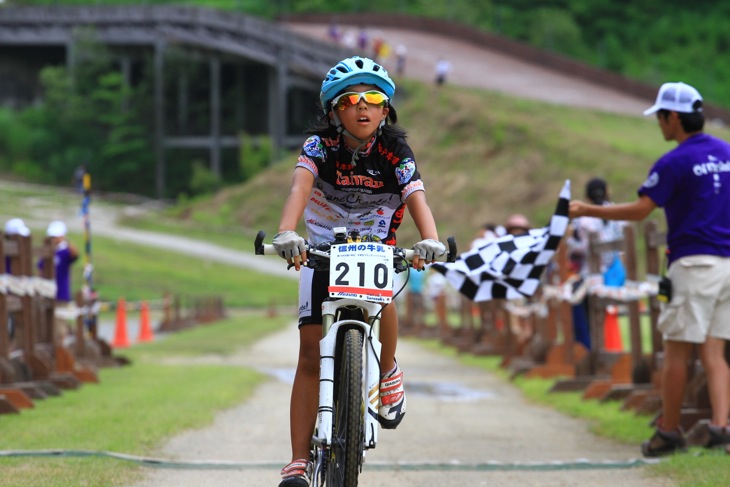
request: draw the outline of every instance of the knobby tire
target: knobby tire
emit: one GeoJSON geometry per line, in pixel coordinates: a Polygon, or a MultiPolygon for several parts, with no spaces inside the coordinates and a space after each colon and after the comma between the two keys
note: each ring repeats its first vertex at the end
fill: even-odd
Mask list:
{"type": "Polygon", "coordinates": [[[363,448],[363,427],[364,408],[362,392],[363,356],[362,333],[357,329],[346,330],[343,338],[335,388],[333,433],[331,454],[327,471],[327,487],[357,487],[361,465],[363,448]]]}

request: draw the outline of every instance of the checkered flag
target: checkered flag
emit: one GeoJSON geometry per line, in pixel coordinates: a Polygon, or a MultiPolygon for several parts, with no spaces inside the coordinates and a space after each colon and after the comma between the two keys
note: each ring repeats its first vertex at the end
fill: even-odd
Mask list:
{"type": "Polygon", "coordinates": [[[541,229],[532,229],[528,234],[520,236],[508,235],[492,241],[481,247],[473,249],[460,255],[454,263],[436,263],[432,265],[434,269],[443,274],[452,286],[473,301],[478,302],[494,299],[512,299],[532,296],[538,288],[543,271],[552,258],[569,223],[568,212],[570,197],[570,182],[568,179],[562,188],[555,212],[547,226],[541,229]]]}

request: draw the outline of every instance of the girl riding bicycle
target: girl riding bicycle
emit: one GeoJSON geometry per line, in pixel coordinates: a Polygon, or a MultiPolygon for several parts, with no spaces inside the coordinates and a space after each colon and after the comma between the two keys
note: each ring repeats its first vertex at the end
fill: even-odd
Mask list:
{"type": "MultiPolygon", "coordinates": [[[[320,96],[322,115],[317,124],[306,132],[311,136],[305,141],[295,168],[290,192],[283,209],[278,232],[272,242],[278,254],[301,271],[299,289],[299,324],[300,346],[290,405],[290,419],[292,462],[283,469],[280,487],[304,487],[310,485],[307,470],[311,440],[318,409],[319,347],[322,320],[321,305],[328,294],[328,273],[302,266],[306,261],[305,240],[295,232],[297,225],[303,215],[309,244],[317,244],[332,239],[332,228],[340,226],[357,229],[361,235],[391,245],[396,244],[396,233],[407,207],[422,238],[413,248],[416,254],[412,266],[419,271],[447,250],[440,242],[432,213],[426,202],[425,191],[412,151],[405,140],[406,132],[396,124],[397,116],[391,102],[396,87],[384,68],[370,59],[356,56],[342,60],[328,72],[322,84],[320,96]]],[[[382,310],[380,339],[382,343],[379,421],[384,429],[395,429],[407,411],[401,371],[394,358],[397,339],[397,313],[393,302],[382,310]]]]}

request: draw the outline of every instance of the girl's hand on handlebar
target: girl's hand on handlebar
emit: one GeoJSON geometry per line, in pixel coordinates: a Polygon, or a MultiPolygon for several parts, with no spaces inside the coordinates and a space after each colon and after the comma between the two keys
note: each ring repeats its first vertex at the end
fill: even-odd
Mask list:
{"type": "Polygon", "coordinates": [[[446,248],[441,242],[431,239],[425,239],[415,244],[413,247],[415,254],[412,263],[414,269],[421,270],[425,264],[431,263],[435,262],[436,258],[445,254],[446,248]]]}
{"type": "Polygon", "coordinates": [[[287,260],[288,264],[293,265],[297,271],[300,270],[301,265],[307,262],[306,241],[294,231],[283,231],[274,236],[272,243],[278,255],[287,260]]]}

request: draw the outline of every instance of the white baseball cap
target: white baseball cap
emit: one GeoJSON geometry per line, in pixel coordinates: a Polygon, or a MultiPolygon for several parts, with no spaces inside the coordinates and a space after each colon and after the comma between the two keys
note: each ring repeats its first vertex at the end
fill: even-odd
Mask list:
{"type": "Polygon", "coordinates": [[[61,237],[66,236],[67,232],[67,228],[65,223],[61,221],[54,221],[49,224],[47,231],[47,236],[54,237],[61,237]]]}
{"type": "Polygon", "coordinates": [[[696,101],[703,101],[702,97],[698,91],[693,87],[682,82],[669,82],[663,84],[660,88],[655,102],[653,106],[643,112],[646,115],[650,115],[661,109],[684,113],[690,113],[702,111],[701,104],[699,108],[695,109],[694,105],[696,101]]]}
{"type": "Polygon", "coordinates": [[[8,235],[13,235],[30,236],[30,231],[28,227],[27,227],[22,219],[18,218],[14,218],[9,220],[5,224],[5,233],[8,235]]]}

